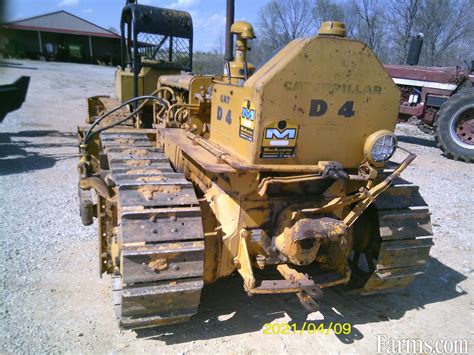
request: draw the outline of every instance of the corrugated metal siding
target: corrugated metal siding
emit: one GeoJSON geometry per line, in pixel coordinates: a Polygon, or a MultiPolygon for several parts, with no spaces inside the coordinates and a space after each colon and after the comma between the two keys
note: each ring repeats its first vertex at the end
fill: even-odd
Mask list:
{"type": "Polygon", "coordinates": [[[70,14],[66,10],[48,14],[40,16],[18,21],[7,24],[13,27],[19,26],[24,27],[44,28],[46,30],[63,30],[69,32],[82,32],[93,33],[111,36],[112,33],[95,25],[70,14]]]}

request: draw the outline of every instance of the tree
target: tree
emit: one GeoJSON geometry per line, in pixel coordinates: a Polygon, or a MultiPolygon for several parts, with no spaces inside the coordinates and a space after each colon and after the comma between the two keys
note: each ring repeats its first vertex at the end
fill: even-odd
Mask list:
{"type": "Polygon", "coordinates": [[[391,38],[393,42],[393,55],[398,64],[405,64],[407,57],[409,48],[410,38],[415,35],[414,31],[419,14],[421,0],[390,0],[390,4],[389,8],[390,12],[388,16],[391,32],[391,38]]]}
{"type": "Polygon", "coordinates": [[[440,65],[447,53],[448,49],[453,48],[464,38],[474,35],[472,27],[472,12],[474,8],[472,0],[422,0],[420,11],[419,24],[419,29],[424,35],[424,41],[422,61],[427,65],[440,65]]]}
{"type": "MultiPolygon", "coordinates": [[[[453,65],[453,63],[458,65],[468,72],[472,69],[474,69],[471,62],[474,61],[474,33],[471,32],[469,35],[465,36],[461,39],[448,50],[445,54],[441,62],[442,65],[453,65]]],[[[474,18],[469,26],[472,30],[474,26],[474,18]]]]}
{"type": "Polygon", "coordinates": [[[259,36],[268,49],[272,51],[286,44],[294,39],[307,36],[315,33],[315,27],[312,15],[312,7],[309,0],[294,0],[290,1],[280,0],[272,0],[262,7],[258,14],[258,30],[259,36]]]}
{"type": "Polygon", "coordinates": [[[425,38],[420,61],[420,65],[465,65],[465,61],[473,61],[474,35],[474,0],[285,0],[272,0],[259,10],[256,28],[257,39],[251,42],[252,50],[249,54],[249,61],[258,64],[272,55],[275,51],[295,38],[314,35],[322,22],[327,20],[342,21],[346,26],[348,37],[361,40],[374,50],[384,63],[405,63],[409,48],[411,37],[421,32],[425,38]]]}
{"type": "Polygon", "coordinates": [[[193,52],[193,72],[196,74],[214,74],[218,75],[223,73],[224,60],[222,55],[215,52],[193,52]]]}
{"type": "Polygon", "coordinates": [[[316,0],[315,4],[313,8],[313,17],[316,23],[316,27],[319,28],[322,22],[327,21],[333,21],[346,22],[346,14],[342,5],[331,1],[332,0],[316,0]]]}
{"type": "Polygon", "coordinates": [[[351,0],[349,4],[349,12],[347,18],[349,25],[348,27],[350,35],[363,41],[382,58],[388,55],[388,51],[386,51],[386,44],[385,40],[386,36],[386,28],[387,18],[385,14],[384,4],[382,2],[375,0],[351,0]]]}

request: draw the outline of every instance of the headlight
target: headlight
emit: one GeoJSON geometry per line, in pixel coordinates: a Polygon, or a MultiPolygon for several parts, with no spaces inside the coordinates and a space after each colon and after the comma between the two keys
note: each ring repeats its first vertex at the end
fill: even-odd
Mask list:
{"type": "Polygon", "coordinates": [[[378,165],[387,161],[392,157],[396,149],[397,145],[397,140],[395,136],[391,131],[385,130],[381,130],[373,133],[367,138],[364,147],[364,154],[367,159],[372,163],[378,165]]]}

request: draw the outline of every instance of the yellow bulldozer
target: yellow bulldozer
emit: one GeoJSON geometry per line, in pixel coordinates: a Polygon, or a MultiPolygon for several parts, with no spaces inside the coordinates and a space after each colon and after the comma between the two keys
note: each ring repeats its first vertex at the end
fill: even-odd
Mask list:
{"type": "Polygon", "coordinates": [[[114,306],[121,328],[140,328],[184,322],[197,313],[203,286],[236,272],[242,276],[244,291],[251,295],[294,293],[309,312],[317,311],[325,288],[340,285],[352,292],[367,294],[404,288],[423,272],[433,242],[429,211],[416,186],[399,177],[416,156],[399,147],[394,132],[399,106],[400,92],[375,55],[364,43],[346,38],[344,23],[324,22],[317,36],[293,40],[257,69],[247,61],[248,42],[255,37],[252,25],[242,21],[234,22],[234,3],[230,0],[227,5],[226,65],[221,76],[192,75],[192,20],[189,13],[147,6],[128,1],[122,13],[122,63],[116,72],[117,99],[98,96],[89,98],[89,125],[78,128],[80,142],[79,183],[80,214],[84,225],[91,225],[97,217],[99,241],[100,272],[111,274],[114,306]],[[401,157],[397,162],[390,160],[395,153],[401,157]]]}

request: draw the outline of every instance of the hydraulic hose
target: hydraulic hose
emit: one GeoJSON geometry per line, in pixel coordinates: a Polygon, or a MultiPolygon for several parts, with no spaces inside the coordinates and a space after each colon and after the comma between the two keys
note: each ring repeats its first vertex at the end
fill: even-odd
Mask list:
{"type": "Polygon", "coordinates": [[[123,103],[109,111],[100,116],[91,126],[87,131],[85,135],[83,144],[87,144],[92,137],[97,134],[105,130],[116,126],[124,122],[132,117],[138,113],[143,107],[148,100],[154,100],[159,102],[163,106],[169,108],[169,103],[162,99],[158,97],[153,95],[145,95],[136,97],[129,100],[123,103]],[[130,104],[140,100],[146,100],[135,110],[124,118],[107,126],[101,128],[95,131],[92,131],[102,120],[118,110],[130,104]]]}

